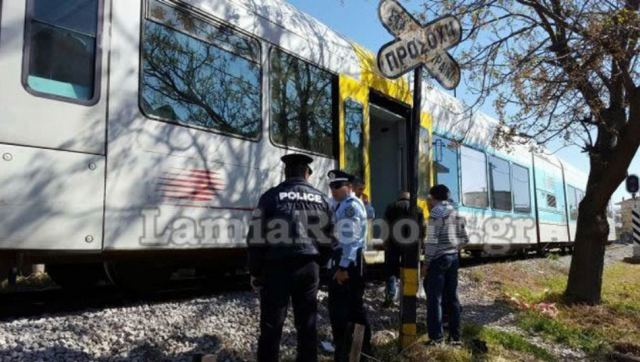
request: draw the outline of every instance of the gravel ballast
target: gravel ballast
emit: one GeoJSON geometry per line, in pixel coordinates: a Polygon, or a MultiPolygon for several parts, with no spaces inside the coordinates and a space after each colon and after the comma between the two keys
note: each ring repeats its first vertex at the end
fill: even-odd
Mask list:
{"type": "MultiPolygon", "coordinates": [[[[259,305],[257,295],[250,291],[229,293],[184,301],[153,304],[139,304],[123,307],[17,319],[0,323],[0,361],[191,361],[196,354],[215,354],[219,361],[254,361],[258,333],[259,305]]],[[[509,322],[512,316],[508,309],[497,305],[494,298],[487,297],[481,288],[476,288],[468,275],[471,267],[461,270],[460,290],[464,322],[472,322],[508,330],[512,329],[509,322]]],[[[367,294],[367,303],[374,332],[379,331],[378,335],[393,334],[392,330],[398,323],[398,307],[383,310],[384,282],[369,283],[367,294]]],[[[292,312],[290,308],[282,339],[282,356],[286,359],[295,356],[295,333],[292,322],[292,312]]],[[[320,304],[319,315],[320,341],[330,341],[330,329],[326,305],[327,293],[323,290],[319,294],[320,304]]],[[[607,262],[623,259],[630,251],[625,248],[617,248],[607,256],[607,262]]],[[[569,359],[579,359],[584,356],[579,352],[568,350],[554,350],[554,354],[569,359]]],[[[526,259],[516,263],[530,263],[534,269],[546,259],[526,259]]],[[[425,319],[425,302],[421,300],[418,314],[421,320],[425,319]]],[[[567,263],[568,257],[561,257],[559,263],[567,263]]],[[[323,352],[328,359],[330,354],[323,352]]]]}

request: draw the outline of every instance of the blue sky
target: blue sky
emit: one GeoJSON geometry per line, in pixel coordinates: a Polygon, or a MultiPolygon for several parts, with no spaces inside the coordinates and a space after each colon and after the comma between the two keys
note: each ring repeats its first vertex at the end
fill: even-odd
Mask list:
{"type": "MultiPolygon", "coordinates": [[[[318,19],[337,32],[375,52],[385,43],[392,40],[392,36],[380,24],[377,13],[378,0],[287,0],[294,6],[318,19]]],[[[580,169],[587,171],[589,167],[588,157],[576,147],[568,147],[559,150],[556,154],[561,158],[569,162],[580,169]]],[[[623,197],[627,198],[631,197],[624,189],[623,184],[613,196],[613,202],[619,202],[623,197]]],[[[630,169],[630,173],[640,173],[640,155],[637,153],[630,169]]],[[[409,2],[403,1],[403,5],[411,9],[417,9],[421,2],[414,0],[409,2]]],[[[496,115],[490,104],[486,104],[481,110],[490,115],[496,115]]],[[[464,99],[463,92],[458,92],[462,101],[471,102],[473,99],[464,99]]],[[[559,146],[549,145],[548,147],[553,151],[558,150],[559,146]]]]}

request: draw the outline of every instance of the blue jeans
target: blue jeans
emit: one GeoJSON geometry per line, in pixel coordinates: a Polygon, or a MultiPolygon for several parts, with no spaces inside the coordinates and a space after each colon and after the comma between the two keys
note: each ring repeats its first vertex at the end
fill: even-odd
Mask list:
{"type": "Polygon", "coordinates": [[[392,275],[387,277],[386,284],[386,294],[385,296],[386,300],[392,301],[396,298],[397,292],[397,277],[394,275],[392,275]]]}
{"type": "Polygon", "coordinates": [[[449,338],[452,340],[460,340],[460,319],[461,309],[457,291],[458,279],[459,259],[457,254],[446,254],[430,262],[424,284],[425,289],[427,296],[427,327],[430,340],[442,340],[444,337],[442,318],[443,312],[443,307],[447,310],[449,317],[449,338]]]}
{"type": "Polygon", "coordinates": [[[401,250],[393,242],[389,242],[385,250],[385,273],[387,278],[386,281],[386,300],[392,300],[396,297],[398,290],[397,283],[401,261],[401,250]]]}

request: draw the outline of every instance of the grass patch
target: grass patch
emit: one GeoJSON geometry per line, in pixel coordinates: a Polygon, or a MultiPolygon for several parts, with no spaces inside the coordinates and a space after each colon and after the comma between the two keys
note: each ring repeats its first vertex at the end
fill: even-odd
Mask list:
{"type": "MultiPolygon", "coordinates": [[[[536,357],[534,359],[545,361],[556,361],[555,357],[546,350],[531,343],[522,336],[518,334],[480,326],[476,325],[466,325],[463,330],[464,339],[468,345],[472,346],[480,340],[485,342],[489,350],[498,350],[519,352],[525,355],[536,357]]],[[[488,352],[489,358],[492,354],[488,352]]]]}
{"type": "Polygon", "coordinates": [[[603,296],[604,304],[609,305],[617,310],[628,312],[640,313],[640,265],[635,265],[624,263],[617,263],[604,270],[603,296]]]}
{"type": "Polygon", "coordinates": [[[560,255],[557,253],[550,253],[549,255],[548,253],[547,259],[551,260],[552,261],[556,261],[560,259],[560,255]]]}
{"type": "Polygon", "coordinates": [[[556,280],[559,276],[566,279],[566,275],[557,267],[550,267],[550,264],[557,264],[544,259],[527,261],[526,267],[523,263],[506,263],[488,264],[473,268],[466,273],[472,282],[480,283],[487,292],[496,296],[502,295],[506,293],[517,293],[529,296],[532,300],[539,294],[543,294],[548,287],[549,282],[556,280]]]}
{"type": "Polygon", "coordinates": [[[507,277],[501,287],[503,293],[527,303],[556,302],[559,310],[557,318],[553,319],[532,311],[525,311],[519,314],[518,321],[520,327],[530,332],[539,334],[547,340],[583,350],[593,358],[601,358],[605,353],[615,350],[640,348],[640,266],[619,262],[605,268],[603,279],[602,304],[598,306],[572,305],[564,305],[562,295],[566,287],[567,275],[557,270],[546,273],[535,273],[523,281],[517,282],[507,277]]]}
{"type": "Polygon", "coordinates": [[[410,361],[437,361],[460,362],[472,361],[472,356],[471,352],[463,348],[454,348],[447,346],[427,348],[423,346],[419,346],[409,349],[406,353],[406,358],[410,361]]]}
{"type": "Polygon", "coordinates": [[[480,270],[476,269],[474,269],[469,272],[468,276],[471,281],[475,283],[480,283],[484,281],[485,280],[485,276],[484,275],[480,270]]]}
{"type": "Polygon", "coordinates": [[[551,341],[569,346],[573,348],[578,348],[592,355],[601,353],[606,344],[603,340],[602,336],[597,333],[597,331],[587,328],[582,328],[572,325],[561,319],[552,319],[535,312],[523,312],[518,317],[518,326],[527,331],[539,334],[551,341]]]}
{"type": "Polygon", "coordinates": [[[414,362],[431,360],[436,361],[464,362],[471,361],[509,361],[513,360],[524,361],[556,361],[555,357],[548,351],[529,342],[521,335],[473,324],[465,324],[462,331],[463,348],[455,348],[447,345],[439,346],[425,347],[424,343],[429,340],[425,335],[418,342],[401,353],[397,350],[397,339],[383,345],[375,346],[375,358],[382,361],[405,361],[414,362]]]}
{"type": "MultiPolygon", "coordinates": [[[[610,352],[629,353],[640,357],[640,266],[619,262],[606,267],[603,277],[602,306],[566,305],[563,300],[563,293],[566,287],[568,270],[566,264],[557,261],[553,257],[521,263],[517,262],[482,265],[461,270],[462,275],[483,290],[489,296],[508,300],[513,296],[525,304],[556,303],[559,312],[553,318],[532,310],[522,310],[516,314],[517,327],[527,333],[535,334],[552,344],[562,345],[585,352],[589,360],[604,360],[610,358],[610,352]]],[[[463,329],[464,348],[454,349],[447,347],[426,348],[420,344],[402,354],[398,353],[396,341],[377,349],[376,358],[385,361],[422,361],[426,360],[461,361],[493,361],[516,360],[554,361],[557,357],[552,352],[530,342],[526,336],[498,329],[474,325],[465,325],[463,329]]]]}
{"type": "Polygon", "coordinates": [[[467,348],[454,348],[446,345],[428,348],[423,344],[428,341],[428,337],[423,336],[413,345],[401,352],[398,349],[398,343],[397,338],[391,341],[382,345],[374,345],[374,357],[380,361],[391,362],[410,362],[427,361],[431,360],[436,361],[467,362],[472,361],[472,354],[467,348]]]}

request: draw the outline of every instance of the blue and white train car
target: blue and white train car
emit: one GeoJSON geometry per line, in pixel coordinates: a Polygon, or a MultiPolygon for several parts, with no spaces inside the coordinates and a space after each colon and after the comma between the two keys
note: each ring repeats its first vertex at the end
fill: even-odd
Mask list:
{"type": "MultiPolygon", "coordinates": [[[[570,249],[574,241],[579,202],[583,199],[587,178],[586,174],[555,156],[526,145],[514,145],[506,149],[497,149],[491,145],[498,122],[480,113],[470,116],[456,99],[433,89],[427,89],[424,94],[427,101],[427,107],[433,116],[434,161],[434,181],[448,186],[451,190],[451,198],[458,206],[460,214],[466,218],[471,241],[467,248],[474,255],[508,253],[534,249],[542,252],[553,247],[570,249]]],[[[615,232],[612,227],[609,240],[615,240],[615,232]]],[[[612,216],[609,212],[609,223],[613,224],[612,216]]]]}

